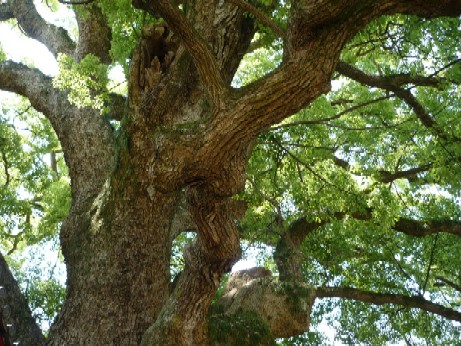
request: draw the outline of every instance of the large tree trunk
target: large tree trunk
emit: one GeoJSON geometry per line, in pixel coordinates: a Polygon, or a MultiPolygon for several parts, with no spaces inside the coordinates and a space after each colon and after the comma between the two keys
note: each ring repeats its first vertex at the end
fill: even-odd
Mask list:
{"type": "Polygon", "coordinates": [[[116,192],[117,188],[114,183],[106,187],[106,195],[101,195],[85,210],[80,211],[77,216],[68,219],[63,229],[62,243],[64,255],[68,270],[68,295],[63,308],[51,331],[49,345],[134,345],[138,344],[144,332],[154,321],[167,298],[170,281],[169,260],[171,244],[169,233],[174,206],[175,194],[149,193],[139,183],[131,182],[129,188],[116,192]]]}
{"type": "MultiPolygon", "coordinates": [[[[230,87],[231,80],[255,32],[254,21],[243,8],[264,19],[250,4],[238,0],[189,2],[186,16],[168,0],[134,1],[134,5],[153,15],[160,14],[167,24],[146,27],[132,58],[129,80],[129,109],[124,113],[119,130],[113,131],[107,121],[96,112],[71,106],[64,94],[52,87],[51,79],[20,64],[0,63],[1,87],[27,96],[34,107],[48,116],[60,139],[72,181],[72,209],[61,230],[61,244],[68,272],[68,293],[63,307],[50,332],[48,345],[202,345],[207,343],[207,319],[209,305],[224,273],[229,271],[240,255],[239,236],[235,223],[240,207],[231,197],[244,188],[246,166],[255,138],[265,129],[298,111],[330,88],[330,81],[344,43],[371,20],[382,14],[399,12],[426,15],[444,14],[445,7],[438,2],[404,1],[301,1],[292,3],[287,33],[275,28],[284,38],[284,60],[280,68],[258,81],[239,90],[230,87]],[[170,266],[171,244],[178,231],[173,223],[183,192],[197,235],[196,239],[184,252],[185,268],[170,293],[170,266]]],[[[33,1],[17,0],[5,9],[1,18],[15,15],[26,33],[53,46],[53,53],[73,51],[78,59],[89,53],[99,56],[103,62],[109,59],[109,32],[99,7],[91,5],[88,14],[79,16],[80,40],[77,50],[60,31],[40,37],[35,29],[43,25],[28,17],[33,1]],[[94,35],[106,37],[103,51],[95,51],[94,35]]],[[[299,304],[302,308],[295,331],[299,332],[309,324],[308,313],[316,294],[307,287],[299,304]]],[[[279,249],[279,259],[300,245],[301,240],[293,233],[279,249]]],[[[290,256],[290,263],[281,266],[283,277],[296,281],[300,276],[290,268],[297,265],[295,256],[290,256]]],[[[270,298],[276,287],[269,285],[267,290],[258,290],[252,297],[264,294],[269,297],[262,302],[281,301],[270,298]]],[[[452,4],[459,14],[459,1],[444,1],[452,4]]],[[[268,320],[273,317],[266,311],[261,317],[268,320]]],[[[260,310],[263,304],[252,298],[260,310]]],[[[275,335],[286,336],[279,328],[275,335]]]]}

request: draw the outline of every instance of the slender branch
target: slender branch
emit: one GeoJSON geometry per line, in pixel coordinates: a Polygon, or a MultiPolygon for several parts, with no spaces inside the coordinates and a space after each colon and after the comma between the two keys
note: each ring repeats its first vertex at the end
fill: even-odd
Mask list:
{"type": "Polygon", "coordinates": [[[145,10],[154,16],[161,14],[162,18],[166,21],[171,30],[180,38],[192,57],[199,74],[200,78],[210,97],[212,102],[218,109],[222,108],[224,96],[226,89],[224,82],[219,70],[215,59],[210,49],[204,40],[202,40],[198,34],[188,22],[183,13],[168,0],[158,0],[156,1],[151,1],[146,4],[141,1],[136,1],[135,5],[140,8],[145,10]]]}
{"type": "Polygon", "coordinates": [[[273,126],[269,129],[272,131],[282,128],[291,127],[301,125],[309,125],[324,124],[330,121],[338,119],[342,116],[356,110],[381,101],[391,98],[393,94],[388,95],[384,96],[368,101],[352,106],[340,112],[335,115],[330,117],[312,120],[304,120],[273,126]]]}
{"type": "Polygon", "coordinates": [[[10,178],[9,169],[9,164],[7,159],[6,154],[3,150],[2,153],[2,158],[6,180],[4,186],[8,186],[10,182],[11,176],[10,178]]]}
{"type": "Polygon", "coordinates": [[[286,33],[285,33],[283,29],[281,28],[266,15],[256,7],[244,0],[226,0],[228,1],[239,7],[252,14],[275,33],[280,37],[284,38],[286,33]]]}
{"type": "Polygon", "coordinates": [[[443,80],[433,75],[429,76],[415,76],[408,74],[396,74],[388,76],[376,76],[367,74],[351,65],[344,62],[339,62],[336,68],[338,72],[352,79],[367,85],[377,87],[388,90],[392,90],[397,87],[401,87],[405,85],[411,84],[419,86],[438,87],[443,80]]]}
{"type": "Polygon", "coordinates": [[[350,299],[372,304],[378,305],[393,304],[400,305],[407,308],[417,308],[446,318],[452,320],[461,321],[461,312],[457,311],[429,301],[420,296],[407,296],[399,294],[385,294],[366,291],[354,288],[342,287],[321,287],[316,289],[316,297],[321,298],[332,297],[350,299]]]}
{"type": "Polygon", "coordinates": [[[403,85],[412,84],[419,86],[425,86],[436,87],[440,84],[441,79],[434,76],[430,76],[426,77],[422,76],[413,76],[402,74],[387,76],[384,77],[367,74],[351,65],[341,62],[337,66],[337,71],[346,76],[361,83],[369,86],[376,87],[393,92],[397,96],[400,98],[412,108],[417,117],[425,127],[432,129],[442,138],[448,140],[450,136],[443,132],[430,114],[426,110],[412,93],[409,89],[402,88],[403,85]]]}
{"type": "Polygon", "coordinates": [[[271,197],[266,195],[263,191],[261,191],[254,180],[248,177],[248,180],[256,191],[263,199],[267,201],[276,209],[277,213],[277,223],[280,230],[283,230],[284,228],[283,222],[284,220],[280,206],[280,205],[275,199],[271,197]]]}
{"type": "Polygon", "coordinates": [[[38,13],[32,0],[14,0],[11,4],[11,9],[19,25],[26,35],[33,39],[37,40],[45,45],[56,58],[59,53],[65,53],[71,55],[75,49],[75,45],[64,29],[48,23],[38,13]]]}
{"type": "Polygon", "coordinates": [[[436,279],[439,280],[445,284],[451,287],[457,291],[461,293],[461,285],[457,284],[452,281],[445,278],[441,276],[436,276],[436,279]]]}
{"type": "Polygon", "coordinates": [[[422,291],[423,291],[423,295],[426,291],[427,283],[428,283],[431,269],[434,259],[436,247],[437,246],[438,234],[439,236],[438,232],[435,236],[432,247],[430,255],[429,262],[427,266],[427,269],[422,291]]]}

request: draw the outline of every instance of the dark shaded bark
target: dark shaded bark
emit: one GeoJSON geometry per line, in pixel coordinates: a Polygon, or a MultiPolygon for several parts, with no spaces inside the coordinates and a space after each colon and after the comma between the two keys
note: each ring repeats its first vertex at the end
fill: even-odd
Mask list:
{"type": "Polygon", "coordinates": [[[301,264],[304,259],[304,257],[300,249],[301,244],[308,235],[316,230],[326,223],[324,222],[309,222],[304,218],[300,218],[292,223],[282,235],[277,244],[274,255],[274,259],[277,265],[281,281],[290,282],[303,282],[304,278],[301,269],[301,264]]]}
{"type": "Polygon", "coordinates": [[[449,233],[457,236],[461,236],[461,224],[456,221],[447,220],[429,221],[420,221],[408,219],[401,219],[396,222],[394,228],[395,230],[406,234],[412,236],[420,237],[438,233],[449,233]]]}
{"type": "Polygon", "coordinates": [[[27,301],[21,292],[16,280],[11,273],[5,260],[0,253],[0,321],[6,329],[10,343],[17,342],[24,345],[36,346],[44,344],[45,340],[29,308],[27,301]]]}
{"type": "Polygon", "coordinates": [[[76,48],[75,53],[77,60],[80,60],[88,54],[92,54],[98,57],[102,63],[110,64],[111,60],[110,54],[111,42],[111,30],[108,25],[107,21],[100,8],[93,4],[81,8],[76,12],[76,16],[78,27],[79,36],[78,40],[78,44],[76,48]]]}

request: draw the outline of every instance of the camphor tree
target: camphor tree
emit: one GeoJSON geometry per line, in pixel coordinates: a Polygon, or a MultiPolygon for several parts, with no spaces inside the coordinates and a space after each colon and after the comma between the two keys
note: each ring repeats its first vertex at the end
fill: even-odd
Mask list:
{"type": "MultiPolygon", "coordinates": [[[[284,343],[324,343],[319,334],[309,333],[325,316],[336,317],[334,325],[342,342],[379,344],[401,341],[411,344],[454,344],[460,340],[461,302],[461,211],[459,206],[461,163],[460,88],[460,0],[303,0],[283,1],[209,0],[174,2],[167,0],[89,0],[67,5],[75,13],[78,35],[45,21],[32,0],[8,0],[0,2],[0,19],[20,29],[23,35],[42,43],[60,63],[60,73],[52,78],[32,66],[12,61],[2,52],[0,60],[0,89],[23,96],[16,108],[1,107],[0,130],[1,249],[11,256],[29,244],[52,238],[57,228],[67,272],[66,292],[61,308],[46,338],[42,335],[3,257],[0,262],[2,320],[15,327],[11,337],[25,345],[245,345],[284,343]],[[234,274],[224,283],[233,264],[241,257],[241,244],[259,244],[267,249],[266,267],[234,274]],[[173,278],[171,269],[177,244],[183,242],[186,231],[196,235],[184,248],[182,270],[173,278]],[[117,64],[124,68],[128,87],[110,90],[107,70],[117,64]],[[67,191],[65,160],[70,180],[70,198],[67,191]],[[18,128],[18,122],[29,129],[25,133],[18,128]]],[[[61,291],[48,282],[50,292],[61,291]]],[[[65,6],[50,0],[48,6],[65,6]]],[[[33,301],[30,288],[24,292],[33,301]]]]}

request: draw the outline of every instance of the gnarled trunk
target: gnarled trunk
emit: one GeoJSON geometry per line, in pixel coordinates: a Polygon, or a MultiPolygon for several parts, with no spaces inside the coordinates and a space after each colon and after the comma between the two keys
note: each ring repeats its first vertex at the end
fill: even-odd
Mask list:
{"type": "MultiPolygon", "coordinates": [[[[51,329],[47,344],[52,345],[200,345],[208,343],[207,331],[208,309],[222,277],[240,257],[239,234],[234,223],[242,207],[231,198],[244,188],[246,165],[254,142],[258,135],[274,124],[297,112],[330,88],[330,81],[345,43],[370,21],[384,14],[403,13],[426,16],[459,15],[461,8],[459,0],[433,1],[348,1],[302,0],[292,2],[285,31],[279,28],[254,6],[242,0],[185,1],[181,9],[169,0],[133,0],[132,5],[157,18],[159,14],[166,24],[146,26],[131,59],[128,110],[120,109],[121,102],[113,102],[112,117],[121,120],[118,130],[111,129],[109,121],[90,108],[78,109],[70,104],[65,93],[55,88],[51,79],[39,71],[11,61],[0,62],[0,87],[27,97],[34,108],[44,113],[52,124],[60,140],[72,182],[72,209],[61,230],[61,244],[68,272],[67,295],[63,308],[51,329]],[[280,67],[257,81],[237,90],[230,86],[234,74],[256,31],[255,18],[270,26],[283,40],[284,57],[280,67]],[[179,233],[174,220],[183,192],[197,235],[195,240],[184,252],[185,266],[174,289],[170,291],[170,255],[173,238],[179,233]]],[[[285,337],[308,329],[310,309],[316,297],[342,296],[371,301],[377,294],[357,295],[354,290],[317,290],[301,284],[297,251],[307,233],[319,226],[300,222],[291,228],[277,248],[276,258],[282,279],[294,281],[293,285],[282,286],[284,290],[294,289],[296,298],[276,311],[266,309],[270,304],[287,300],[280,296],[280,287],[273,279],[250,280],[240,292],[225,295],[220,303],[235,315],[245,305],[249,313],[271,330],[266,335],[285,337]],[[284,324],[275,323],[274,312],[297,319],[289,331],[284,324]]],[[[78,13],[79,41],[76,47],[65,31],[45,22],[36,11],[32,0],[14,0],[0,3],[0,20],[16,18],[24,33],[46,45],[55,57],[60,53],[68,53],[78,60],[91,53],[105,63],[110,60],[110,28],[98,2],[82,1],[89,6],[78,13]]],[[[411,300],[407,306],[417,307],[422,298],[411,300]]],[[[430,305],[431,310],[446,313],[440,306],[430,305]]],[[[380,295],[378,305],[388,296],[380,295]]]]}
{"type": "Polygon", "coordinates": [[[157,192],[151,192],[128,175],[121,180],[115,179],[105,185],[103,192],[83,209],[73,210],[62,231],[63,252],[68,270],[68,293],[64,306],[50,332],[49,345],[74,345],[78,344],[109,345],[134,345],[138,344],[144,332],[155,320],[168,295],[170,281],[169,262],[171,248],[170,227],[175,205],[176,193],[164,194],[157,192]],[[127,188],[119,189],[125,183],[127,188]]]}

